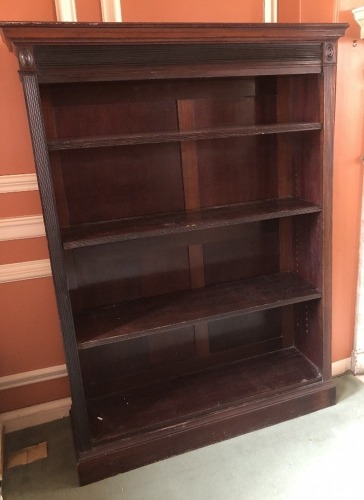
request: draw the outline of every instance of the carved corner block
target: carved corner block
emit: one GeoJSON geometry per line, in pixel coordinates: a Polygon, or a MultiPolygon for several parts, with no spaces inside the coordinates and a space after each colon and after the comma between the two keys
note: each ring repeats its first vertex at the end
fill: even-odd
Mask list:
{"type": "Polygon", "coordinates": [[[323,45],[323,63],[326,64],[336,64],[337,60],[337,47],[335,43],[329,42],[325,42],[323,45]]]}
{"type": "Polygon", "coordinates": [[[17,54],[18,56],[19,65],[21,73],[22,72],[32,72],[36,71],[35,60],[32,47],[20,47],[17,54]]]}

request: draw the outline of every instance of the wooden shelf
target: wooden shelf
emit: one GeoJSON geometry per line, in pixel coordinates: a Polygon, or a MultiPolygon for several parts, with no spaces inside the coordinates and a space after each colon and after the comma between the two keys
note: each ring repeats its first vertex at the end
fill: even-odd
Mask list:
{"type": "Polygon", "coordinates": [[[279,307],[320,298],[321,294],[314,286],[304,281],[293,273],[284,273],[257,277],[236,282],[220,284],[199,289],[179,292],[167,295],[163,295],[85,311],[75,316],[75,326],[79,349],[85,349],[169,330],[222,318],[279,307]]]}
{"type": "Polygon", "coordinates": [[[262,125],[253,125],[207,128],[198,130],[186,131],[174,131],[143,133],[137,133],[96,137],[68,138],[48,141],[48,147],[49,151],[110,147],[130,145],[161,143],[196,140],[201,140],[249,136],[255,135],[274,134],[309,131],[322,129],[322,124],[317,122],[298,122],[296,123],[285,123],[262,125]]]}
{"type": "Polygon", "coordinates": [[[272,396],[280,391],[292,389],[319,382],[322,378],[317,369],[301,354],[293,347],[227,365],[217,367],[165,381],[88,401],[92,437],[95,444],[134,435],[154,431],[157,435],[164,432],[176,432],[181,425],[193,425],[194,419],[200,419],[212,414],[217,418],[217,414],[227,412],[247,404],[252,397],[256,402],[259,398],[272,396]]]}
{"type": "Polygon", "coordinates": [[[194,210],[178,213],[164,214],[146,217],[131,218],[62,228],[62,240],[64,249],[72,249],[110,243],[149,237],[188,232],[271,219],[320,212],[321,206],[304,200],[292,198],[283,198],[285,199],[265,200],[256,202],[194,210]]]}

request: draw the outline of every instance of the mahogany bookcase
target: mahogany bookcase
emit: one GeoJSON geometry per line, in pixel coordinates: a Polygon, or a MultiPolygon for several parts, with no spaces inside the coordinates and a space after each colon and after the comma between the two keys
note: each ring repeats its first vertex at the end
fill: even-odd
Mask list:
{"type": "Polygon", "coordinates": [[[335,387],[331,379],[331,257],[332,167],[337,40],[346,30],[346,24],[123,24],[1,23],[2,34],[10,50],[17,54],[26,101],[72,395],[71,415],[81,485],[83,484],[335,404],[335,387]]]}

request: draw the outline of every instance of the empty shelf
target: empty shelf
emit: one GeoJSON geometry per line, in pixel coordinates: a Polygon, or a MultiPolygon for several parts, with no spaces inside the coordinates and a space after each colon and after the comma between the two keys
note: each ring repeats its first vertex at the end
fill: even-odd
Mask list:
{"type": "Polygon", "coordinates": [[[267,275],[235,282],[228,283],[132,301],[85,311],[75,316],[75,324],[77,340],[80,349],[88,348],[147,335],[226,317],[273,308],[320,298],[321,294],[313,285],[304,281],[293,273],[283,273],[281,274],[267,275]]]}

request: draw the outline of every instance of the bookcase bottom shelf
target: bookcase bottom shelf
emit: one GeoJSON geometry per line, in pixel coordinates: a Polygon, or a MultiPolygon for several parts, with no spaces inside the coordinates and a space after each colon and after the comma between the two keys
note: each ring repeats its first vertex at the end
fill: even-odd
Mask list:
{"type": "Polygon", "coordinates": [[[89,401],[90,423],[94,446],[92,450],[80,453],[78,459],[79,478],[83,485],[117,473],[122,472],[248,432],[314,411],[335,404],[335,387],[332,382],[323,382],[321,374],[296,348],[288,348],[221,367],[217,367],[171,380],[89,401]]]}

